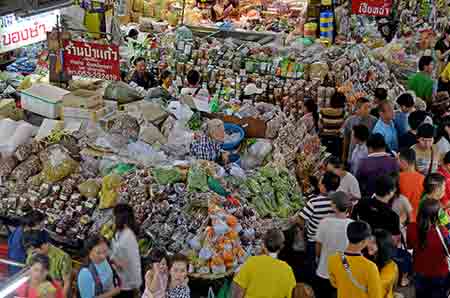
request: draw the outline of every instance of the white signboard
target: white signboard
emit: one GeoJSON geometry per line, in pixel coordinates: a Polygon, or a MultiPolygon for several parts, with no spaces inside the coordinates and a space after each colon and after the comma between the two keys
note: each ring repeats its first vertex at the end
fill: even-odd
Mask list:
{"type": "Polygon", "coordinates": [[[46,40],[47,36],[47,32],[51,31],[57,25],[57,17],[61,12],[58,10],[53,11],[26,18],[19,18],[0,27],[0,53],[2,53],[35,43],[46,40]]]}

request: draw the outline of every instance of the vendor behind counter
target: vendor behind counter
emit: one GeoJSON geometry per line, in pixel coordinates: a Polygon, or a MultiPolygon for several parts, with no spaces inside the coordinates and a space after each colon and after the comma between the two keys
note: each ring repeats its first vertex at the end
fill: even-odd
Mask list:
{"type": "Polygon", "coordinates": [[[147,90],[158,85],[158,83],[153,74],[147,70],[147,66],[146,61],[143,57],[137,57],[133,63],[135,67],[135,69],[130,78],[129,81],[135,83],[139,86],[147,90]]]}
{"type": "Polygon", "coordinates": [[[226,158],[226,154],[222,150],[222,146],[224,139],[225,132],[224,129],[224,124],[221,120],[217,119],[212,119],[207,122],[206,133],[198,135],[196,135],[191,145],[190,151],[192,156],[197,159],[213,161],[218,161],[221,157],[224,161],[226,158]]]}

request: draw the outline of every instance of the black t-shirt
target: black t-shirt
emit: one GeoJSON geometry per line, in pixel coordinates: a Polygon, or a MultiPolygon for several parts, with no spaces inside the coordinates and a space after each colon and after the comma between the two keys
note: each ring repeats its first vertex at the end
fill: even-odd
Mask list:
{"type": "Polygon", "coordinates": [[[377,118],[379,118],[379,107],[374,107],[376,108],[373,108],[370,112],[371,115],[377,118]]]}
{"type": "Polygon", "coordinates": [[[407,149],[416,144],[417,142],[417,136],[409,131],[407,133],[399,137],[399,146],[400,150],[407,149]]]}
{"type": "MultiPolygon", "coordinates": [[[[450,43],[446,43],[445,41],[445,37],[438,40],[435,46],[435,50],[441,52],[441,54],[443,54],[450,49],[450,43]]],[[[450,59],[450,56],[446,58],[448,63],[450,59]]]]}
{"type": "Polygon", "coordinates": [[[353,220],[362,220],[366,222],[371,226],[372,230],[379,229],[383,229],[388,231],[394,236],[400,235],[400,222],[399,217],[392,209],[389,205],[380,201],[374,197],[370,198],[361,199],[354,208],[352,215],[353,220]]]}
{"type": "Polygon", "coordinates": [[[157,83],[154,77],[150,72],[146,72],[142,75],[135,71],[130,81],[134,82],[139,86],[145,89],[146,90],[150,88],[154,87],[158,84],[157,83]]]}

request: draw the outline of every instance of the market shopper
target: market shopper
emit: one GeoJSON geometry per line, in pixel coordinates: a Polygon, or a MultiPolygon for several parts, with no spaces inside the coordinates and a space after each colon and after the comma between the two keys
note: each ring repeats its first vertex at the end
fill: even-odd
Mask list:
{"type": "Polygon", "coordinates": [[[112,252],[111,259],[116,269],[121,281],[121,293],[116,297],[137,297],[142,284],[141,261],[137,239],[138,231],[135,221],[134,211],[130,205],[126,204],[119,204],[115,206],[113,211],[116,231],[112,241],[112,252]]]}
{"type": "Polygon", "coordinates": [[[380,111],[381,105],[387,102],[388,97],[388,93],[386,89],[384,88],[376,88],[374,91],[374,99],[372,105],[373,103],[373,108],[371,109],[370,114],[376,118],[379,118],[380,116],[380,111]]]}
{"type": "Polygon", "coordinates": [[[370,115],[370,102],[367,98],[361,97],[363,98],[359,98],[356,104],[356,110],[355,114],[348,117],[344,124],[343,129],[344,140],[343,151],[343,156],[342,160],[351,161],[352,156],[351,156],[356,143],[352,135],[353,127],[357,125],[363,125],[367,127],[371,132],[377,120],[374,116],[370,115]]]}
{"type": "MultiPolygon", "coordinates": [[[[45,220],[45,215],[41,212],[37,210],[33,210],[23,217],[21,225],[16,228],[8,237],[8,259],[12,261],[20,263],[25,264],[27,256],[26,250],[24,246],[24,233],[35,230],[38,231],[42,229],[44,220],[45,220]]],[[[8,268],[9,274],[12,275],[20,271],[21,267],[10,265],[8,268]]]]}
{"type": "Polygon", "coordinates": [[[25,248],[29,248],[29,254],[27,258],[27,264],[31,264],[33,255],[38,254],[46,256],[49,258],[49,276],[54,280],[62,283],[64,291],[64,296],[68,298],[71,285],[72,263],[71,257],[61,249],[49,243],[49,236],[47,232],[38,230],[40,231],[30,231],[24,234],[24,244],[25,248]]]}
{"type": "Polygon", "coordinates": [[[427,104],[428,108],[430,108],[432,103],[433,98],[434,82],[432,78],[433,70],[433,58],[430,56],[422,56],[419,61],[419,66],[418,64],[419,71],[408,79],[408,90],[414,91],[417,97],[419,97],[424,100],[427,104]]]}
{"type": "Polygon", "coordinates": [[[440,39],[436,42],[435,47],[434,47],[437,59],[437,73],[439,76],[443,70],[445,66],[446,65],[450,55],[450,27],[448,27],[440,39]]]}
{"type": "Polygon", "coordinates": [[[313,284],[315,277],[316,266],[315,255],[317,231],[320,221],[325,218],[333,215],[334,211],[332,207],[332,201],[328,195],[337,190],[340,184],[340,177],[330,172],[326,172],[319,181],[319,187],[320,193],[318,196],[311,199],[306,202],[306,206],[294,217],[293,222],[297,223],[302,228],[306,227],[306,256],[304,272],[305,272],[305,278],[308,283],[313,284]]]}
{"type": "Polygon", "coordinates": [[[303,113],[304,111],[302,118],[301,117],[300,122],[305,124],[308,133],[312,135],[314,135],[318,133],[319,123],[320,118],[317,104],[311,99],[306,99],[303,105],[303,113]]]}
{"type": "Polygon", "coordinates": [[[399,137],[399,144],[400,150],[406,149],[411,147],[417,143],[417,130],[419,126],[425,123],[433,124],[431,117],[424,111],[414,111],[409,115],[408,119],[408,123],[410,128],[407,133],[399,137]]]}
{"type": "Polygon", "coordinates": [[[120,293],[119,280],[113,268],[107,259],[109,250],[107,240],[100,236],[94,236],[85,241],[84,246],[84,255],[86,259],[86,263],[79,271],[77,279],[77,286],[80,298],[110,298],[115,297],[120,293]]]}
{"type": "Polygon", "coordinates": [[[411,147],[415,151],[416,155],[416,167],[419,172],[425,175],[436,172],[438,168],[441,158],[439,151],[436,144],[434,144],[434,140],[435,130],[433,125],[426,123],[420,125],[417,131],[417,143],[411,147]]]}
{"type": "Polygon", "coordinates": [[[438,173],[442,175],[445,179],[445,193],[441,201],[445,204],[447,201],[447,203],[446,207],[449,208],[450,200],[450,151],[445,154],[441,165],[438,170],[438,173]]]}
{"type": "Polygon", "coordinates": [[[145,276],[145,290],[143,294],[142,298],[165,298],[168,284],[168,257],[165,251],[158,248],[154,248],[150,253],[151,268],[147,272],[145,276]]]}
{"type": "Polygon", "coordinates": [[[317,271],[316,270],[317,278],[314,288],[315,290],[315,296],[318,298],[327,298],[334,297],[336,293],[334,287],[330,284],[328,270],[328,258],[329,256],[339,252],[343,253],[348,245],[348,241],[346,232],[348,224],[352,222],[352,220],[348,218],[350,209],[352,206],[351,198],[345,193],[341,191],[338,191],[329,195],[332,201],[332,206],[335,212],[334,216],[327,217],[320,222],[317,233],[316,242],[316,255],[319,260],[317,271]]]}
{"type": "Polygon", "coordinates": [[[348,162],[352,174],[355,175],[358,168],[361,160],[368,157],[368,152],[367,141],[370,134],[369,130],[366,125],[354,125],[352,132],[352,138],[354,141],[354,147],[351,153],[351,157],[348,162]]]}
{"type": "Polygon", "coordinates": [[[392,235],[388,232],[384,230],[373,230],[373,237],[369,240],[366,248],[363,252],[364,256],[376,264],[380,273],[381,286],[382,292],[381,297],[386,298],[394,298],[394,290],[397,284],[399,277],[399,271],[397,265],[393,260],[395,248],[392,239],[392,235]]]}
{"type": "Polygon", "coordinates": [[[349,195],[352,200],[355,201],[359,200],[361,198],[361,194],[358,181],[352,174],[344,169],[344,164],[337,156],[333,156],[328,159],[327,164],[327,170],[335,174],[340,177],[340,184],[337,191],[342,191],[348,195],[349,195]]]}
{"type": "Polygon", "coordinates": [[[378,229],[383,229],[388,231],[392,234],[396,241],[396,245],[400,240],[400,221],[399,217],[392,209],[390,203],[396,192],[396,184],[394,179],[389,174],[376,178],[375,191],[373,198],[365,198],[359,201],[357,205],[353,208],[352,217],[355,220],[361,220],[367,222],[373,230],[378,229]]]}
{"type": "Polygon", "coordinates": [[[167,291],[166,298],[190,298],[190,289],[188,285],[188,272],[189,260],[184,255],[180,254],[176,254],[171,258],[170,262],[169,279],[167,291]]]}
{"type": "Polygon", "coordinates": [[[222,149],[222,145],[224,141],[224,136],[225,134],[223,121],[216,119],[212,119],[207,121],[206,128],[206,132],[201,134],[196,134],[190,147],[190,152],[193,158],[197,159],[213,161],[218,161],[221,159],[225,161],[227,158],[227,154],[222,149]]]}
{"type": "Polygon", "coordinates": [[[404,195],[409,201],[411,205],[412,209],[410,221],[415,223],[419,207],[419,204],[423,194],[424,176],[416,170],[416,155],[414,149],[405,149],[400,152],[399,157],[400,170],[399,177],[399,190],[400,194],[404,195]]]}
{"type": "Polygon", "coordinates": [[[37,254],[32,257],[30,263],[30,279],[19,287],[16,292],[16,297],[31,298],[62,298],[68,296],[64,296],[63,290],[58,282],[51,279],[49,275],[49,270],[50,266],[48,257],[44,255],[37,254]]]}
{"type": "Polygon", "coordinates": [[[153,75],[147,70],[147,66],[145,58],[141,57],[137,57],[133,62],[135,69],[131,77],[130,82],[135,82],[138,86],[143,88],[147,90],[148,89],[153,87],[157,84],[155,79],[153,75]]]}
{"type": "Polygon", "coordinates": [[[327,151],[332,153],[340,157],[342,153],[342,142],[341,129],[345,121],[345,111],[346,97],[343,93],[337,92],[331,97],[329,106],[320,108],[320,125],[319,123],[320,138],[322,143],[327,149],[327,151]]]}
{"type": "Polygon", "coordinates": [[[450,116],[448,116],[443,119],[442,120],[440,125],[439,126],[438,135],[437,137],[438,141],[436,144],[437,149],[442,157],[445,156],[446,153],[450,151],[450,116]]]}
{"type": "Polygon", "coordinates": [[[397,98],[396,103],[401,109],[395,113],[394,120],[395,127],[399,138],[405,134],[410,130],[408,119],[409,115],[415,110],[415,106],[414,97],[409,93],[407,92],[402,94],[397,98]]]}
{"type": "Polygon", "coordinates": [[[449,274],[444,245],[448,247],[448,243],[444,240],[448,238],[448,230],[439,223],[438,215],[441,208],[437,200],[426,199],[419,211],[417,222],[409,225],[407,231],[407,239],[408,247],[413,250],[413,263],[415,275],[415,280],[416,298],[446,298],[449,287],[449,274]]]}
{"type": "Polygon", "coordinates": [[[292,269],[287,263],[280,261],[277,257],[284,244],[285,239],[283,233],[276,229],[271,229],[264,235],[264,248],[268,251],[268,255],[250,256],[233,279],[231,298],[269,297],[274,298],[290,298],[296,286],[296,281],[292,269]]]}
{"type": "Polygon", "coordinates": [[[398,151],[398,134],[393,120],[394,118],[394,113],[393,109],[392,104],[388,102],[385,102],[379,105],[379,111],[380,117],[374,127],[372,133],[374,134],[379,133],[383,136],[388,147],[390,151],[398,151]]]}
{"type": "Polygon", "coordinates": [[[448,214],[445,210],[449,209],[450,203],[449,201],[444,201],[445,195],[446,186],[445,181],[445,177],[438,173],[433,173],[426,176],[424,182],[424,192],[422,196],[422,199],[419,205],[419,213],[426,199],[431,199],[439,202],[441,209],[438,214],[439,218],[439,224],[446,226],[450,231],[450,219],[448,214]]]}
{"type": "Polygon", "coordinates": [[[328,262],[328,270],[331,284],[337,289],[337,298],[347,298],[351,297],[366,298],[382,298],[382,291],[380,275],[376,264],[362,256],[362,251],[366,247],[371,236],[371,230],[369,224],[359,221],[348,224],[346,232],[349,243],[344,253],[337,253],[329,257],[328,262]]]}
{"type": "Polygon", "coordinates": [[[397,160],[392,156],[386,152],[386,145],[384,138],[381,134],[372,134],[368,140],[367,145],[369,152],[368,157],[360,160],[358,169],[357,170],[355,176],[359,182],[362,195],[362,197],[371,197],[375,191],[375,182],[377,178],[386,175],[399,171],[399,166],[397,160]]]}

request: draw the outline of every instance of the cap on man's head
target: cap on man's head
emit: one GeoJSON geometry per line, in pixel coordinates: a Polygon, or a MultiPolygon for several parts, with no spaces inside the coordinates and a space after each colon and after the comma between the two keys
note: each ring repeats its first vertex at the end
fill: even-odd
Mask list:
{"type": "Polygon", "coordinates": [[[337,210],[341,212],[344,212],[348,210],[352,205],[350,197],[344,192],[342,191],[336,191],[338,192],[334,192],[329,195],[329,199],[335,204],[337,210]]]}
{"type": "Polygon", "coordinates": [[[417,137],[420,138],[433,138],[435,135],[435,131],[434,126],[428,123],[424,123],[420,125],[417,130],[417,137]]]}

